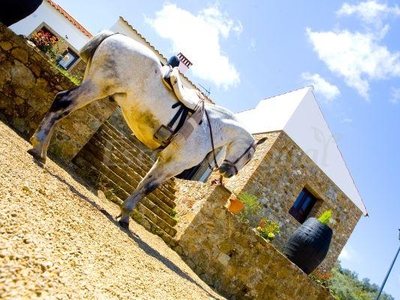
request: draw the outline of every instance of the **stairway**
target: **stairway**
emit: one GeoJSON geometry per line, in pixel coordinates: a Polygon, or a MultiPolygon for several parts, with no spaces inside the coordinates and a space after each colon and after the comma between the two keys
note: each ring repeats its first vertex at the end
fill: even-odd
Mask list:
{"type": "MultiPolygon", "coordinates": [[[[73,161],[79,173],[95,187],[103,192],[109,200],[119,204],[129,196],[154,163],[150,157],[136,146],[133,142],[115,128],[109,122],[105,122],[91,139],[76,156],[73,161]]],[[[157,189],[142,199],[131,215],[134,220],[151,232],[161,237],[167,244],[171,244],[176,233],[175,225],[176,221],[173,217],[175,205],[175,195],[174,180],[170,179],[157,189]]]]}

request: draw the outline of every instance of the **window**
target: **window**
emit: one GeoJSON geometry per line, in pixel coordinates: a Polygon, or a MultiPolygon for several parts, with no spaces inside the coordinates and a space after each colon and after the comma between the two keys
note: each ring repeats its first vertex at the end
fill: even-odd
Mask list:
{"type": "Polygon", "coordinates": [[[61,67],[67,70],[70,69],[79,58],[79,56],[65,40],[61,38],[43,22],[31,35],[30,39],[36,46],[61,67]]]}
{"type": "Polygon", "coordinates": [[[46,26],[41,26],[40,29],[32,33],[30,40],[31,41],[42,51],[49,54],[54,56],[56,55],[55,51],[56,51],[57,44],[59,40],[57,36],[50,31],[46,26]]]}
{"type": "Polygon", "coordinates": [[[64,52],[62,53],[60,58],[58,61],[58,65],[59,65],[65,69],[67,70],[68,69],[78,60],[79,56],[73,51],[69,48],[64,52]]]}
{"type": "Polygon", "coordinates": [[[297,220],[301,223],[303,223],[307,218],[312,209],[317,201],[317,198],[313,195],[305,188],[304,188],[299,195],[296,200],[292,207],[290,208],[289,213],[297,220]]]}

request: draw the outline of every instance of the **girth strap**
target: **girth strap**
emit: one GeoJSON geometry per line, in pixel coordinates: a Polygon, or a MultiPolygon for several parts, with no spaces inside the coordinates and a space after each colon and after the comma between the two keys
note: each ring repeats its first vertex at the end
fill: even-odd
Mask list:
{"type": "Polygon", "coordinates": [[[154,135],[153,139],[161,144],[161,147],[166,147],[171,141],[180,142],[184,142],[201,122],[205,111],[204,104],[204,100],[201,100],[195,110],[189,109],[179,102],[174,104],[172,108],[180,107],[177,112],[168,124],[167,126],[163,125],[158,130],[154,135]],[[180,118],[179,122],[175,130],[171,129],[178,119],[180,118]],[[188,117],[189,112],[192,112],[192,115],[188,117]]]}
{"type": "Polygon", "coordinates": [[[178,68],[172,68],[170,65],[162,67],[162,79],[166,87],[173,91],[178,100],[172,107],[173,108],[179,107],[178,111],[167,125],[162,125],[154,135],[154,139],[162,145],[162,147],[166,147],[171,141],[182,142],[187,139],[194,130],[201,122],[205,111],[204,104],[205,99],[201,93],[194,89],[185,88],[181,81],[178,68]],[[179,118],[179,122],[174,131],[172,128],[179,118]],[[191,116],[187,116],[191,113],[191,116]]]}
{"type": "Polygon", "coordinates": [[[197,126],[201,123],[205,110],[204,100],[202,100],[197,107],[190,117],[186,119],[182,126],[173,136],[171,140],[172,141],[177,142],[177,143],[185,141],[191,134],[197,126]]]}
{"type": "Polygon", "coordinates": [[[186,107],[180,102],[176,102],[172,107],[173,108],[179,107],[179,108],[175,115],[168,124],[168,128],[172,128],[178,119],[179,117],[179,122],[177,126],[174,131],[175,134],[183,125],[189,113],[194,111],[190,110],[186,107]]]}

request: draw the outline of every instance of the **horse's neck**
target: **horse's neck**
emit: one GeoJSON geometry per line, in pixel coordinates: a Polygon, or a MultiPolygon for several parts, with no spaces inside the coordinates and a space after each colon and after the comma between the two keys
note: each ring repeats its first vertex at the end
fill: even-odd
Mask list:
{"type": "Polygon", "coordinates": [[[205,109],[208,109],[210,121],[212,127],[213,135],[219,138],[215,139],[216,141],[216,147],[221,147],[226,145],[239,138],[243,138],[251,140],[252,138],[248,132],[237,119],[233,113],[225,108],[213,105],[207,105],[205,109]]]}

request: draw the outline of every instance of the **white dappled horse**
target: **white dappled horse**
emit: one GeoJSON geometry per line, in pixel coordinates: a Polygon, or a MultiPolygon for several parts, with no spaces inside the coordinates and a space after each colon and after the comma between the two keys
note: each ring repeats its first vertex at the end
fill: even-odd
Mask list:
{"type": "MultiPolygon", "coordinates": [[[[81,85],[72,89],[58,93],[52,105],[31,139],[32,147],[28,152],[37,160],[44,164],[46,159],[47,150],[56,122],[78,109],[96,100],[109,96],[113,98],[121,108],[126,122],[138,139],[146,146],[151,149],[156,149],[161,146],[160,142],[154,139],[154,135],[163,124],[168,124],[175,115],[175,111],[172,107],[178,101],[174,93],[165,86],[162,81],[162,66],[156,55],[147,47],[124,35],[103,31],[91,39],[82,49],[81,56],[88,63],[83,81],[81,85]]],[[[119,222],[125,229],[129,224],[129,214],[142,198],[168,179],[202,162],[207,155],[218,148],[226,147],[225,159],[219,168],[220,174],[225,177],[230,177],[236,174],[254,155],[256,145],[253,136],[238,122],[233,113],[219,106],[205,103],[205,107],[208,117],[203,116],[200,124],[196,125],[192,133],[185,139],[173,139],[158,155],[156,162],[134,191],[122,204],[119,222]],[[209,135],[211,126],[213,138],[209,135]]]]}

